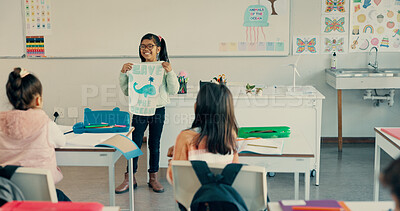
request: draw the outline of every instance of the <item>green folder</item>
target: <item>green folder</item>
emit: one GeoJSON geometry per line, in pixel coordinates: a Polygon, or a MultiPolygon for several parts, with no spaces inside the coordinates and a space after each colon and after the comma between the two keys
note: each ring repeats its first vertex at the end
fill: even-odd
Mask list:
{"type": "Polygon", "coordinates": [[[238,137],[241,138],[257,137],[264,138],[285,138],[290,136],[290,127],[286,126],[273,126],[269,127],[243,127],[239,128],[239,133],[238,137]]]}

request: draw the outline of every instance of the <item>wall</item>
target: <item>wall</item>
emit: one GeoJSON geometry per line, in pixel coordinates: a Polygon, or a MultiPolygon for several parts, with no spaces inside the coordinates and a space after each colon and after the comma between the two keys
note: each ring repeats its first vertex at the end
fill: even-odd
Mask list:
{"type": "MultiPolygon", "coordinates": [[[[83,108],[88,107],[95,109],[109,109],[117,105],[127,111],[127,101],[120,91],[118,79],[120,70],[124,62],[136,61],[140,59],[114,58],[106,59],[0,59],[0,66],[0,99],[0,110],[10,109],[4,88],[9,72],[16,66],[23,66],[36,74],[42,82],[44,87],[44,109],[48,115],[52,115],[54,107],[64,107],[67,114],[67,107],[79,107],[79,116],[78,121],[82,121],[83,108]]],[[[197,85],[199,80],[206,80],[221,73],[226,73],[229,82],[238,81],[270,85],[292,85],[292,71],[283,65],[296,61],[297,55],[287,57],[228,57],[210,58],[206,57],[198,58],[171,58],[173,67],[176,72],[184,70],[189,73],[189,86],[197,85]]],[[[374,108],[371,101],[364,101],[362,98],[363,90],[345,90],[343,94],[343,137],[374,137],[373,126],[400,126],[400,108],[399,91],[395,96],[395,103],[393,107],[388,107],[386,103],[374,108]]],[[[326,98],[323,103],[322,130],[322,137],[337,137],[337,120],[336,91],[325,82],[325,68],[329,67],[330,55],[302,55],[298,64],[298,68],[301,75],[297,80],[298,85],[314,85],[326,98]]],[[[293,35],[306,34],[318,34],[320,27],[321,4],[319,0],[292,0],[292,29],[293,35]]],[[[368,55],[364,53],[343,54],[337,57],[338,68],[352,68],[367,67],[368,55]]],[[[380,67],[400,67],[400,53],[379,53],[378,59],[380,67]]],[[[59,124],[74,124],[74,119],[65,118],[58,120],[59,124]]],[[[383,91],[378,90],[383,95],[383,91]]]]}

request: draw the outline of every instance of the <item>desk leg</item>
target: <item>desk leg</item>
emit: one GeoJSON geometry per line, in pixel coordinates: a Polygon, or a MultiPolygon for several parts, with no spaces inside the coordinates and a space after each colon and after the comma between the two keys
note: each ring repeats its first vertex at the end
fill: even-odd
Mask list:
{"type": "Polygon", "coordinates": [[[378,201],[379,199],[379,183],[380,165],[380,148],[378,144],[379,139],[377,136],[375,142],[375,147],[374,172],[374,180],[373,195],[374,201],[378,201]]]}
{"type": "Polygon", "coordinates": [[[109,175],[109,194],[110,200],[109,198],[110,204],[110,206],[115,206],[115,168],[114,168],[115,166],[113,162],[109,165],[108,169],[109,175]]]}
{"type": "Polygon", "coordinates": [[[337,94],[338,112],[338,151],[341,152],[342,152],[343,139],[342,138],[342,90],[338,89],[340,90],[337,90],[337,94]]]}
{"type": "Polygon", "coordinates": [[[310,170],[309,170],[305,172],[304,176],[305,182],[304,180],[305,188],[305,200],[309,200],[310,196],[310,170]]]}
{"type": "Polygon", "coordinates": [[[294,186],[295,190],[295,200],[298,200],[299,198],[299,172],[295,172],[294,175],[294,180],[295,188],[294,186]]]}
{"type": "Polygon", "coordinates": [[[130,209],[128,210],[133,211],[134,211],[134,190],[132,175],[133,175],[132,171],[133,173],[133,157],[131,160],[130,158],[128,162],[129,178],[129,193],[130,209]]]}

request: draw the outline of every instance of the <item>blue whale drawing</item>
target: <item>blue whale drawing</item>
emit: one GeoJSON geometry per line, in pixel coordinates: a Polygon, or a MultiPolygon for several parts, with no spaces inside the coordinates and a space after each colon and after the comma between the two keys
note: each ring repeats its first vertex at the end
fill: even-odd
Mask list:
{"type": "Polygon", "coordinates": [[[154,86],[150,84],[148,84],[139,89],[136,88],[137,83],[136,81],[133,85],[134,90],[138,93],[141,94],[143,94],[146,99],[148,95],[154,95],[156,94],[156,90],[154,86]]]}

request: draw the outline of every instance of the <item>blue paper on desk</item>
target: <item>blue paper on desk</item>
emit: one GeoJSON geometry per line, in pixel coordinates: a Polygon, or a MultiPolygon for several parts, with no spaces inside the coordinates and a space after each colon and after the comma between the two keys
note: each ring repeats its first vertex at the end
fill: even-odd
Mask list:
{"type": "Polygon", "coordinates": [[[121,152],[127,160],[128,159],[129,159],[137,157],[143,154],[143,153],[133,140],[128,137],[124,135],[117,134],[98,144],[94,146],[98,147],[109,147],[114,148],[121,152]]]}

